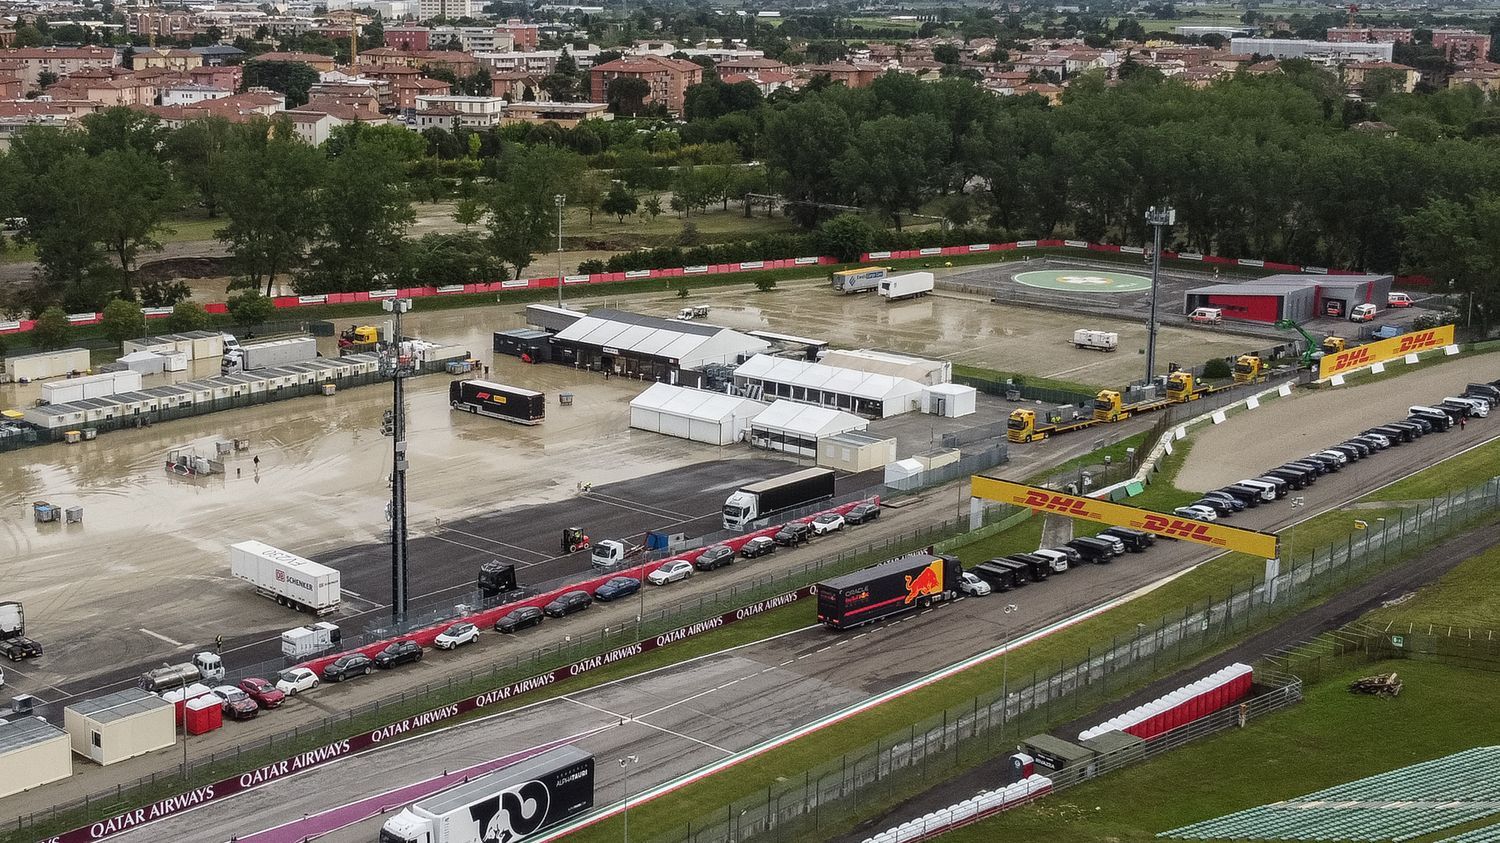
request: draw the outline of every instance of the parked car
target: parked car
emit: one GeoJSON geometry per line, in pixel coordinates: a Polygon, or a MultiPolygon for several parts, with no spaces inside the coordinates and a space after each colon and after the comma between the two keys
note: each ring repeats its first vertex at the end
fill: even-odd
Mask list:
{"type": "Polygon", "coordinates": [[[790,547],[807,542],[812,535],[812,527],[805,522],[791,522],[786,525],[774,535],[773,539],[776,545],[790,547]]]}
{"type": "Polygon", "coordinates": [[[1218,325],[1223,322],[1222,309],[1218,308],[1201,307],[1194,310],[1189,316],[1190,321],[1196,324],[1203,324],[1218,325]]]}
{"type": "Polygon", "coordinates": [[[634,594],[640,590],[641,584],[639,579],[621,576],[612,578],[601,585],[595,590],[593,598],[601,602],[605,602],[634,594]]]}
{"type": "Polygon", "coordinates": [[[513,633],[531,626],[539,625],[544,618],[542,609],[532,606],[524,606],[513,610],[498,620],[494,627],[495,631],[502,633],[513,633]]]}
{"type": "Polygon", "coordinates": [[[1080,537],[1067,542],[1067,546],[1081,554],[1083,560],[1096,564],[1107,564],[1116,555],[1111,544],[1094,537],[1080,537]]]}
{"type": "Polygon", "coordinates": [[[869,502],[863,502],[856,505],[844,514],[845,523],[852,526],[869,522],[878,519],[880,514],[880,505],[869,502]]]}
{"type": "Polygon", "coordinates": [[[454,650],[459,646],[477,641],[479,630],[473,623],[461,622],[450,626],[435,638],[433,644],[437,649],[454,650]]]}
{"type": "Polygon", "coordinates": [[[293,696],[304,691],[315,689],[320,683],[318,676],[311,669],[300,667],[295,667],[279,672],[276,688],[287,696],[293,696]]]}
{"type": "Polygon", "coordinates": [[[959,591],[967,595],[976,597],[988,595],[993,591],[990,584],[972,573],[967,571],[962,574],[958,587],[959,591]]]}
{"type": "Polygon", "coordinates": [[[1033,554],[1047,560],[1054,574],[1066,572],[1072,566],[1072,560],[1068,555],[1058,550],[1042,548],[1032,552],[1033,554]]]}
{"type": "Polygon", "coordinates": [[[776,545],[772,537],[759,536],[749,540],[741,547],[740,554],[742,558],[749,559],[768,555],[774,552],[776,545]]]}
{"type": "Polygon", "coordinates": [[[379,668],[391,668],[404,663],[421,661],[423,654],[423,649],[417,642],[409,639],[403,639],[390,644],[374,657],[375,666],[379,668]]]}
{"type": "Polygon", "coordinates": [[[1401,292],[1390,292],[1388,295],[1387,307],[1392,308],[1407,308],[1413,305],[1413,300],[1408,294],[1401,292]]]}
{"type": "Polygon", "coordinates": [[[544,607],[544,613],[549,616],[560,618],[576,612],[585,610],[592,604],[592,598],[587,591],[577,590],[562,594],[544,607]]]}
{"type": "Polygon", "coordinates": [[[1231,517],[1235,511],[1232,505],[1222,500],[1205,496],[1193,502],[1191,506],[1206,508],[1213,510],[1218,517],[1224,518],[1231,517]]]}
{"type": "Polygon", "coordinates": [[[843,530],[845,524],[845,517],[837,513],[824,513],[813,519],[811,523],[812,532],[814,536],[820,536],[843,530]]]}
{"type": "Polygon", "coordinates": [[[220,699],[224,715],[236,720],[245,720],[253,718],[258,714],[260,707],[257,702],[237,686],[224,685],[212,688],[212,693],[220,699]]]}
{"type": "Polygon", "coordinates": [[[351,653],[340,657],[323,668],[322,677],[325,681],[340,682],[356,677],[370,674],[373,670],[373,661],[367,656],[357,653],[351,653]]]}
{"type": "Polygon", "coordinates": [[[1098,537],[1102,539],[1116,539],[1120,541],[1128,552],[1141,552],[1154,545],[1155,538],[1153,534],[1128,528],[1115,526],[1107,528],[1099,533],[1098,537]]]}
{"type": "Polygon", "coordinates": [[[694,571],[693,564],[685,560],[678,559],[665,563],[647,575],[647,579],[651,584],[659,586],[686,579],[692,575],[694,571]]]}
{"type": "Polygon", "coordinates": [[[1209,522],[1217,521],[1217,514],[1214,510],[1204,507],[1192,505],[1178,507],[1173,510],[1174,514],[1182,517],[1209,522]]]}
{"type": "Polygon", "coordinates": [[[1076,548],[1066,545],[1053,547],[1048,549],[1067,558],[1070,567],[1075,567],[1082,564],[1085,560],[1083,554],[1076,548]]]}
{"type": "Polygon", "coordinates": [[[1247,502],[1227,492],[1220,490],[1211,490],[1203,494],[1203,499],[1217,500],[1229,506],[1233,512],[1238,512],[1242,511],[1248,507],[1247,502]]]}
{"type": "Polygon", "coordinates": [[[268,681],[262,678],[251,677],[243,680],[239,683],[239,688],[261,707],[268,710],[279,707],[285,700],[286,694],[268,681]]]}
{"type": "Polygon", "coordinates": [[[713,570],[733,563],[735,556],[733,549],[728,544],[717,544],[706,549],[694,560],[693,564],[698,570],[705,571],[713,570]]]}

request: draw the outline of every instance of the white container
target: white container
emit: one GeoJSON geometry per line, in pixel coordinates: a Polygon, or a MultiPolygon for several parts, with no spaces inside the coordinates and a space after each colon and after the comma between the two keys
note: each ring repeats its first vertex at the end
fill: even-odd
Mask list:
{"type": "Polygon", "coordinates": [[[929,272],[914,272],[901,275],[889,276],[879,282],[879,292],[881,296],[892,302],[926,295],[934,289],[935,283],[933,274],[929,272]]]}
{"type": "Polygon", "coordinates": [[[1079,329],[1074,332],[1073,343],[1077,348],[1114,352],[1118,347],[1118,333],[1083,329],[1079,329]]]}
{"type": "Polygon", "coordinates": [[[230,546],[231,574],[254,585],[259,592],[281,604],[323,615],[336,610],[341,600],[339,571],[257,541],[246,541],[230,546]]]}
{"type": "Polygon", "coordinates": [[[320,622],[285,631],[281,635],[281,648],[285,657],[297,659],[303,659],[332,649],[339,639],[338,635],[339,629],[335,624],[320,622]]]}
{"type": "Polygon", "coordinates": [[[68,403],[90,398],[99,398],[126,392],[139,391],[142,387],[141,372],[126,370],[74,378],[42,385],[42,400],[48,404],[57,404],[68,403]]]}
{"type": "MultiPolygon", "coordinates": [[[[311,337],[297,337],[240,346],[238,369],[245,371],[313,360],[317,357],[316,340],[311,337]]],[[[237,358],[225,354],[226,369],[232,369],[230,361],[237,358]]]]}
{"type": "Polygon", "coordinates": [[[4,378],[11,381],[27,380],[32,381],[46,378],[63,376],[71,372],[87,371],[90,367],[90,356],[87,349],[73,348],[28,355],[9,357],[5,359],[4,378]]]}
{"type": "Polygon", "coordinates": [[[973,414],[977,408],[977,390],[973,387],[959,384],[943,383],[924,388],[922,395],[922,408],[923,412],[944,417],[955,418],[973,414]]]}

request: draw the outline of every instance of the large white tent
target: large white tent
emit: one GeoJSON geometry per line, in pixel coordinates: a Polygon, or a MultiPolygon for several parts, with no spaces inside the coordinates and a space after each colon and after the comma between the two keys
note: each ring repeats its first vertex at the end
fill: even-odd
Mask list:
{"type": "Polygon", "coordinates": [[[750,421],[750,443],[756,447],[816,458],[819,439],[851,431],[863,430],[868,427],[868,420],[842,411],[784,400],[778,400],[750,421]]]}
{"type": "Polygon", "coordinates": [[[766,409],[766,404],[736,396],[656,382],[630,402],[630,427],[717,445],[724,445],[739,441],[751,418],[766,409]]]}
{"type": "Polygon", "coordinates": [[[782,399],[834,409],[872,418],[884,418],[911,411],[920,405],[923,385],[910,379],[758,354],[738,366],[734,373],[734,384],[738,392],[752,398],[782,399]]]}

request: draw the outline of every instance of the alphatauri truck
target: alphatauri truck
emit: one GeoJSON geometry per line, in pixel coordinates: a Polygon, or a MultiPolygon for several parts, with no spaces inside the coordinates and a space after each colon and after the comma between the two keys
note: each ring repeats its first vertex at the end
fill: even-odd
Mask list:
{"type": "Polygon", "coordinates": [[[835,491],[835,473],[829,468],[810,468],[779,477],[742,486],[727,498],[723,508],[723,528],[738,531],[760,518],[818,501],[832,498],[835,491]]]}
{"type": "Polygon", "coordinates": [[[594,758],[590,753],[573,746],[562,746],[487,774],[479,778],[410,805],[386,822],[379,835],[379,843],[516,843],[588,810],[594,805],[594,758]]]}

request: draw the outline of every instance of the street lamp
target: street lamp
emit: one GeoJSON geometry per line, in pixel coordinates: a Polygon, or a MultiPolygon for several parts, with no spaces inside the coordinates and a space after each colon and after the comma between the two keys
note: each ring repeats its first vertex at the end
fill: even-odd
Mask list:
{"type": "Polygon", "coordinates": [[[407,587],[406,452],[403,381],[408,365],[402,362],[401,347],[402,342],[401,315],[411,310],[412,300],[396,298],[381,301],[383,309],[394,314],[394,337],[386,344],[383,365],[393,380],[393,407],[389,414],[389,422],[381,431],[393,438],[392,500],[390,505],[392,552],[392,621],[398,632],[405,620],[407,608],[407,587]]]}
{"type": "MultiPolygon", "coordinates": [[[[182,774],[185,781],[187,777],[188,755],[186,715],[186,702],[187,674],[183,673],[181,677],[181,696],[177,704],[181,706],[179,714],[181,722],[183,747],[182,774]]],[[[172,666],[163,661],[162,667],[170,669],[172,666]]]]}
{"type": "Polygon", "coordinates": [[[563,272],[563,261],[562,257],[563,243],[563,211],[566,197],[562,194],[555,194],[554,199],[557,210],[557,275],[558,307],[562,308],[563,272]]]}
{"type": "Polygon", "coordinates": [[[1009,640],[1011,632],[1011,623],[1009,616],[1018,611],[1018,606],[1014,604],[1007,604],[1003,609],[1004,615],[1002,627],[1004,639],[1003,646],[1002,673],[1002,730],[1009,717],[1008,686],[1008,670],[1009,640]]]}
{"type": "Polygon", "coordinates": [[[1145,382],[1149,385],[1154,377],[1155,358],[1157,339],[1157,312],[1158,290],[1163,228],[1175,224],[1175,208],[1151,206],[1146,213],[1145,222],[1154,228],[1154,240],[1151,287],[1150,311],[1145,382]]]}
{"type": "Polygon", "coordinates": [[[624,805],[623,809],[624,843],[629,843],[629,802],[630,794],[629,781],[630,767],[638,762],[638,755],[629,755],[619,759],[619,764],[624,772],[624,805]]]}

